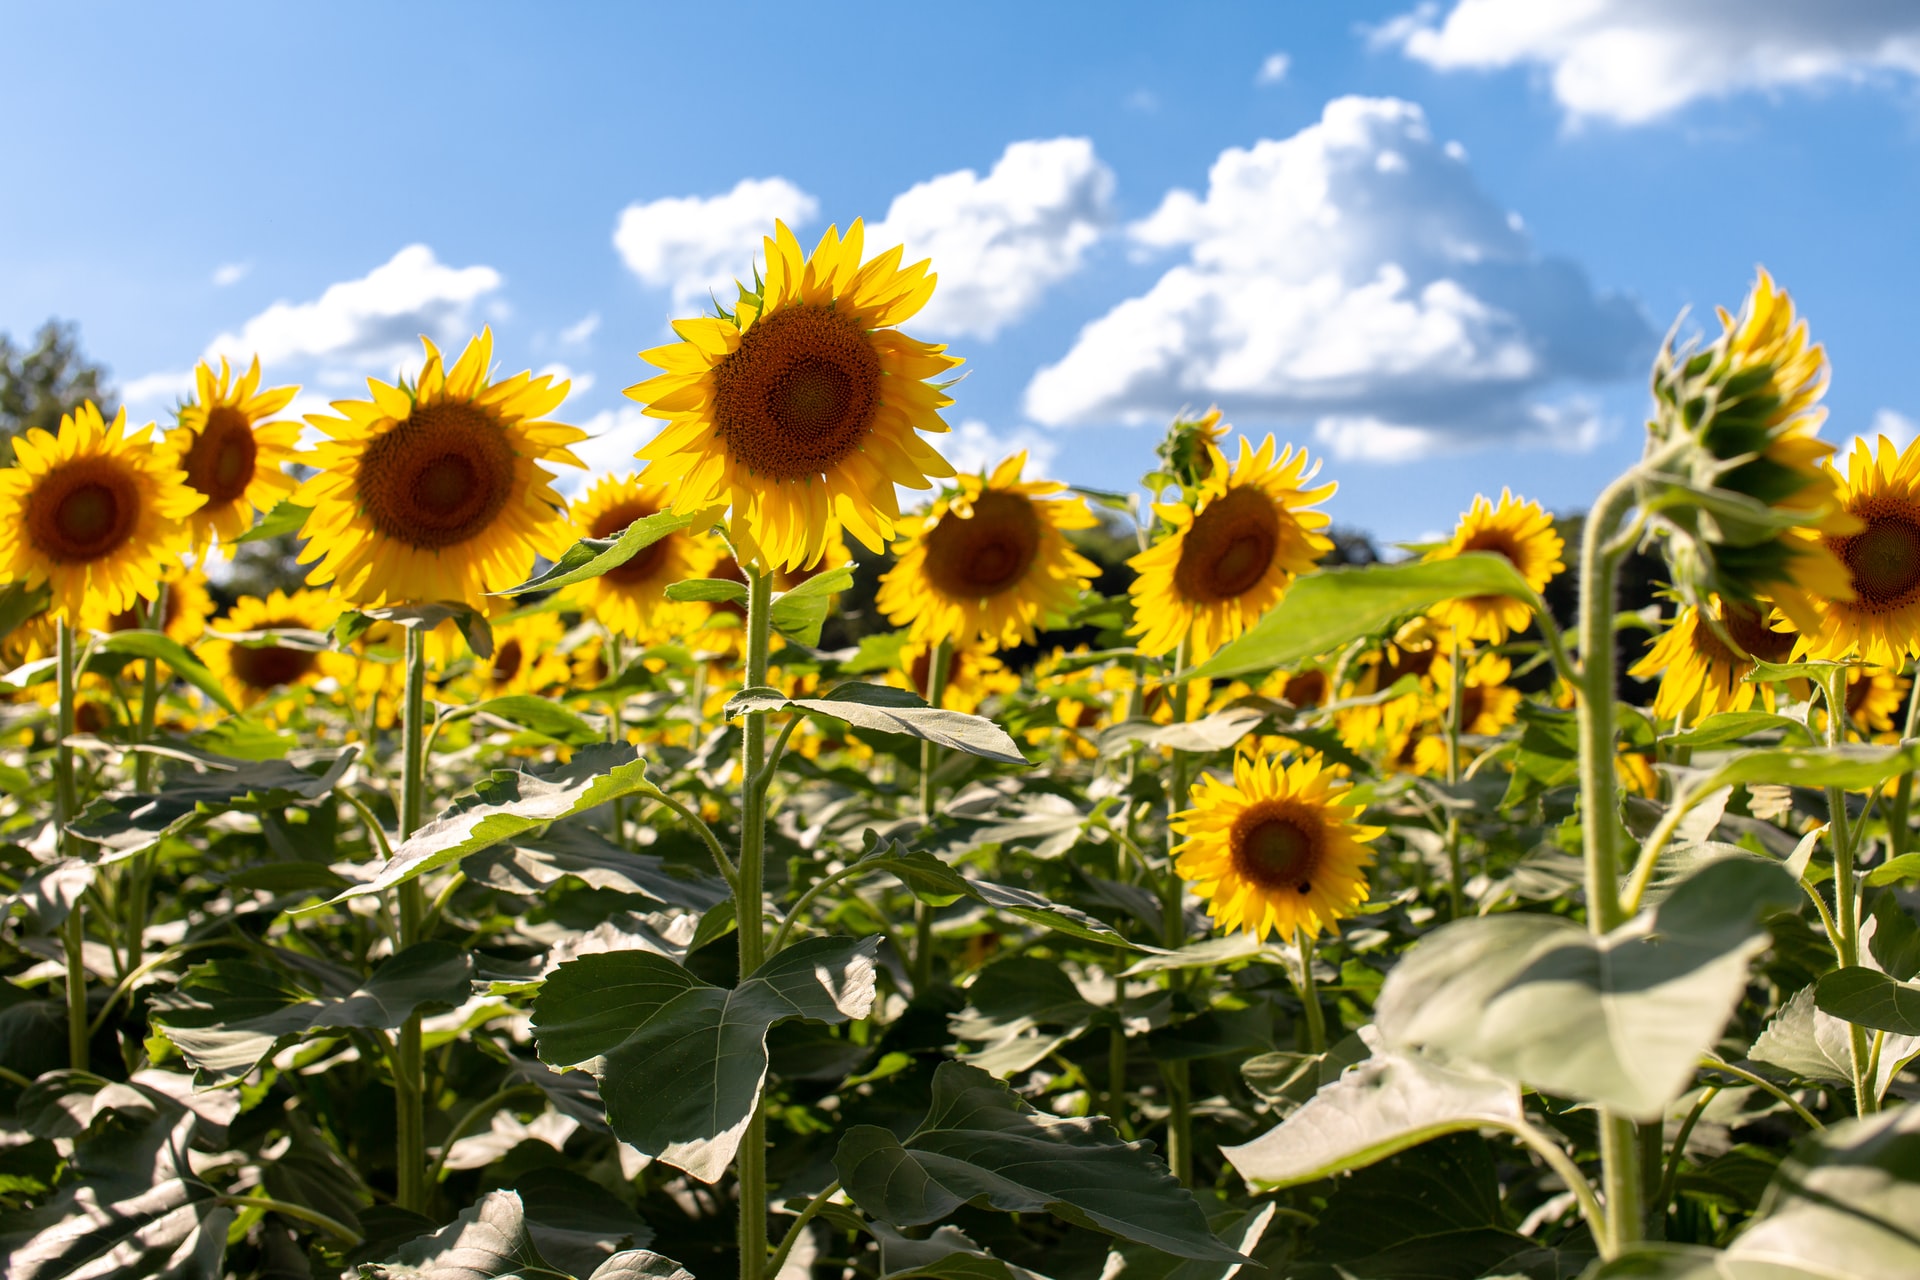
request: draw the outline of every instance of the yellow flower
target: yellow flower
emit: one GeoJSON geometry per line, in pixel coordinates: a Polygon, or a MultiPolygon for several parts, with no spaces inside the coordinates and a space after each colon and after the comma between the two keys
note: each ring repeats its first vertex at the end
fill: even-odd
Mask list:
{"type": "Polygon", "coordinates": [[[14,464],[0,471],[0,578],[51,587],[50,617],[79,623],[95,609],[115,613],[155,594],[163,571],[186,551],[191,535],[186,518],[205,501],[163,452],[153,447],[151,424],[129,433],[123,408],[110,425],[90,401],[62,418],[57,436],[38,427],[13,438],[14,464]]]}
{"type": "Polygon", "coordinates": [[[1274,932],[1287,941],[1298,930],[1310,938],[1331,930],[1367,900],[1366,871],[1375,856],[1365,845],[1384,830],[1359,824],[1360,805],[1344,801],[1351,787],[1327,771],[1316,753],[1288,765],[1278,760],[1237,756],[1231,784],[1209,775],[1191,788],[1192,808],[1175,815],[1173,829],[1185,838],[1175,849],[1177,871],[1206,903],[1212,920],[1224,931],[1242,930],[1263,938],[1274,932]]]}
{"type": "Polygon", "coordinates": [[[1231,471],[1216,444],[1205,443],[1211,466],[1194,504],[1156,504],[1154,510],[1172,529],[1152,547],[1129,560],[1139,575],[1131,587],[1141,652],[1156,655],[1171,653],[1190,637],[1192,660],[1198,661],[1240,635],[1279,600],[1292,580],[1332,549],[1331,541],[1318,532],[1330,522],[1326,513],[1308,510],[1333,494],[1334,483],[1306,489],[1319,467],[1309,467],[1307,453],[1288,447],[1275,456],[1275,440],[1269,434],[1256,451],[1244,436],[1231,471]]]}
{"type": "MultiPolygon", "coordinates": [[[[199,569],[177,562],[162,571],[160,578],[166,589],[162,618],[162,631],[170,638],[184,645],[192,645],[201,635],[215,607],[208,590],[206,577],[199,569]]],[[[149,601],[137,600],[126,609],[111,613],[94,609],[83,625],[92,630],[115,632],[148,628],[151,605],[149,601]]]]}
{"type": "MultiPolygon", "coordinates": [[[[1469,552],[1494,552],[1507,558],[1536,593],[1566,566],[1560,558],[1564,545],[1549,516],[1536,502],[1519,500],[1504,488],[1497,508],[1484,496],[1476,496],[1447,544],[1428,554],[1431,560],[1447,560],[1469,552]]],[[[1444,602],[1430,610],[1445,644],[1451,638],[1464,642],[1504,643],[1510,633],[1525,630],[1532,618],[1528,604],[1509,596],[1464,597],[1444,602]]]]}
{"type": "Polygon", "coordinates": [[[1895,718],[1904,708],[1912,681],[1884,668],[1869,667],[1849,670],[1845,700],[1848,713],[1857,729],[1868,735],[1893,733],[1896,728],[1895,718]]]}
{"type": "Polygon", "coordinates": [[[573,675],[567,655],[560,651],[566,632],[557,614],[546,612],[505,620],[493,625],[494,653],[490,659],[476,659],[474,678],[484,699],[519,694],[538,694],[568,683],[573,675]]]}
{"type": "MultiPolygon", "coordinates": [[[[941,708],[972,714],[989,697],[1018,689],[1019,679],[990,650],[976,646],[954,646],[950,652],[946,684],[940,704],[941,708]]],[[[901,648],[897,669],[888,674],[889,683],[910,689],[924,699],[929,697],[933,643],[911,641],[901,648]]]]}
{"type": "MultiPolygon", "coordinates": [[[[1515,722],[1521,693],[1505,684],[1511,673],[1511,664],[1506,658],[1491,654],[1479,654],[1466,664],[1461,692],[1461,729],[1463,736],[1491,737],[1515,722]]],[[[1432,699],[1423,701],[1421,722],[1417,728],[1406,728],[1412,753],[1412,771],[1424,775],[1444,775],[1447,768],[1445,738],[1452,697],[1452,663],[1443,661],[1434,667],[1435,689],[1432,699]]]]}
{"type": "Polygon", "coordinates": [[[267,511],[294,492],[297,482],[283,470],[283,464],[291,459],[302,428],[297,421],[266,421],[286,408],[300,389],[296,385],[259,390],[261,373],[257,356],[246,373],[236,381],[224,356],[217,377],[207,361],[196,366],[197,399],[180,409],[178,427],[167,435],[163,445],[192,488],[207,496],[205,505],[191,515],[195,552],[202,555],[215,538],[230,552],[232,542],[254,524],[254,511],[267,511]]]}
{"type": "MultiPolygon", "coordinates": [[[[689,610],[665,598],[664,589],[675,582],[712,576],[716,558],[715,541],[701,528],[693,527],[663,536],[616,569],[569,589],[568,598],[585,615],[599,621],[617,634],[640,641],[652,640],[664,622],[685,623],[689,610]]],[[[613,538],[632,523],[668,509],[671,500],[665,490],[642,484],[636,475],[602,477],[569,508],[575,538],[613,538]]]]}
{"type": "Polygon", "coordinates": [[[1009,646],[1034,640],[1037,626],[1048,616],[1066,613],[1100,570],[1071,547],[1063,531],[1090,528],[1097,523],[1082,499],[1057,482],[1020,480],[1027,456],[1023,451],[1001,462],[989,476],[960,476],[957,489],[936,503],[929,514],[902,526],[911,535],[894,567],[881,579],[876,605],[894,624],[909,625],[917,641],[1009,646]]]}
{"type": "Polygon", "coordinates": [[[1898,669],[1904,658],[1920,652],[1920,440],[1900,451],[1883,435],[1873,451],[1862,442],[1852,451],[1841,497],[1841,511],[1853,519],[1854,532],[1824,537],[1824,545],[1843,567],[1845,578],[1837,592],[1814,594],[1811,599],[1813,615],[1795,651],[1819,659],[1842,659],[1855,654],[1870,664],[1898,669]]]}
{"type": "Polygon", "coordinates": [[[1683,717],[1695,724],[1715,713],[1750,709],[1758,693],[1771,709],[1774,687],[1747,682],[1745,676],[1754,669],[1753,659],[1778,663],[1790,659],[1796,637],[1769,628],[1761,608],[1714,599],[1721,627],[1746,655],[1736,654],[1692,606],[1683,607],[1669,628],[1650,643],[1650,650],[1628,673],[1639,679],[1661,678],[1652,709],[1657,718],[1672,720],[1683,717]]]}
{"type": "Polygon", "coordinates": [[[864,227],[856,219],[844,239],[831,227],[809,258],[784,223],[765,242],[766,271],[757,293],[741,286],[733,314],[676,321],[674,328],[683,341],[641,353],[664,372],[626,391],[668,425],[637,455],[649,463],[641,478],[671,491],[676,512],[730,507],[730,534],[744,556],[769,570],[817,562],[833,529],[844,527],[872,551],[883,549],[899,516],[894,486],[928,489],[930,477],[953,476],[953,469],[915,433],[947,431],[938,411],[952,403],[941,385],[928,381],[961,363],[941,346],[916,341],[893,327],[920,311],[936,282],[925,261],[902,270],[899,247],[863,263],[864,227]]]}
{"type": "MultiPolygon", "coordinates": [[[[202,646],[201,655],[232,698],[239,705],[250,706],[287,689],[310,684],[324,676],[345,673],[353,661],[345,656],[282,644],[252,646],[215,636],[202,646]]],[[[267,598],[241,596],[225,616],[217,620],[212,630],[225,635],[254,632],[302,630],[325,633],[339,617],[340,603],[329,593],[302,589],[289,594],[275,589],[267,598]]]]}
{"type": "Polygon", "coordinates": [[[487,593],[514,585],[525,579],[535,556],[555,557],[569,544],[562,504],[542,463],[582,465],[567,446],[586,438],[579,429],[545,419],[564,399],[568,384],[524,373],[497,383],[487,380],[493,351],[490,331],[483,331],[448,371],[435,345],[423,337],[427,360],[414,387],[391,386],[369,379],[370,400],[334,402],[339,418],[312,414],[307,420],[333,438],[304,457],[320,471],[300,485],[293,501],[309,508],[301,561],[319,560],[308,582],[333,583],[353,603],[370,605],[454,601],[483,607],[487,593]]]}

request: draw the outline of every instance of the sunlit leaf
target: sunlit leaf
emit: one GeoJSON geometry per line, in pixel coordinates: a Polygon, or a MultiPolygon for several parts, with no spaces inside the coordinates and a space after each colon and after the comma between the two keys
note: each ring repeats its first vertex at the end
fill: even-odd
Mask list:
{"type": "Polygon", "coordinates": [[[556,590],[598,577],[625,564],[635,556],[662,538],[686,528],[694,521],[692,516],[661,512],[633,522],[615,538],[589,538],[578,541],[545,571],[513,588],[493,594],[510,597],[556,590]]]}
{"type": "Polygon", "coordinates": [[[1011,738],[996,723],[983,717],[932,707],[912,692],[890,686],[856,682],[839,685],[820,698],[790,698],[777,690],[761,688],[743,690],[727,703],[726,714],[733,717],[759,712],[802,711],[823,715],[860,727],[885,733],[906,735],[1000,762],[1024,765],[1029,763],[1011,738]]]}

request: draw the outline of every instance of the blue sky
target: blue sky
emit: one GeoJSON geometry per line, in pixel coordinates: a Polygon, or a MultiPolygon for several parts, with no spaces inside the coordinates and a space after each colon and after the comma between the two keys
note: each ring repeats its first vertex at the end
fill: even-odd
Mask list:
{"type": "Polygon", "coordinates": [[[578,381],[567,415],[600,434],[595,464],[620,467],[649,429],[619,390],[646,375],[636,357],[716,279],[750,270],[760,228],[786,212],[805,241],[856,216],[933,259],[943,284],[915,335],[948,341],[969,363],[951,416],[962,461],[1010,444],[1031,445],[1060,479],[1125,488],[1144,470],[1168,409],[1217,402],[1236,426],[1304,444],[1341,484],[1335,519],[1392,540],[1443,529],[1478,491],[1508,485],[1559,510],[1577,509],[1638,451],[1647,358],[1679,309],[1735,305],[1761,262],[1792,290],[1834,360],[1831,436],[1911,427],[1920,399],[1906,376],[1913,333],[1920,5],[1864,0],[1833,8],[1783,0],[1448,0],[1350,4],[913,6],[69,5],[12,9],[0,107],[13,124],[0,200],[0,329],[21,336],[52,314],[74,320],[140,416],[166,418],[194,361],[212,350],[264,351],[270,381],[301,381],[307,408],[412,363],[419,331],[453,342],[491,322],[503,368],[564,366],[578,381]]]}

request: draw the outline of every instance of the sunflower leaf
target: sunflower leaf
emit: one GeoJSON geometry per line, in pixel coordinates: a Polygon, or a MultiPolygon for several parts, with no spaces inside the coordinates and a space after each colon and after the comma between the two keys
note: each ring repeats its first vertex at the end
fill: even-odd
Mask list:
{"type": "Polygon", "coordinates": [[[514,694],[494,698],[447,713],[444,723],[469,718],[483,718],[527,730],[574,747],[606,742],[606,730],[591,723],[581,715],[552,700],[531,694],[514,694]]]}
{"type": "Polygon", "coordinates": [[[205,694],[224,710],[237,715],[238,710],[211,671],[184,646],[161,632],[129,629],[100,636],[95,643],[95,653],[109,653],[156,660],[164,663],[182,679],[205,694]]]}
{"type": "Polygon", "coordinates": [[[668,512],[660,512],[635,521],[614,538],[588,538],[579,540],[545,571],[512,588],[491,594],[510,597],[556,590],[601,576],[625,564],[640,552],[661,539],[688,527],[696,517],[668,512]]]}
{"type": "Polygon", "coordinates": [[[1170,681],[1227,677],[1283,666],[1327,653],[1353,640],[1380,631],[1398,617],[1450,599],[1477,596],[1507,596],[1532,604],[1538,599],[1510,561],[1500,554],[1476,552],[1445,560],[1332,569],[1305,576],[1293,584],[1279,602],[1244,635],[1219,649],[1208,661],[1169,677],[1170,681]]]}
{"type": "Polygon", "coordinates": [[[231,540],[233,544],[266,540],[286,535],[296,535],[301,532],[311,509],[283,499],[278,503],[248,530],[231,540]]]}
{"type": "Polygon", "coordinates": [[[494,650],[491,627],[485,616],[466,604],[454,601],[429,604],[373,607],[343,612],[331,630],[334,647],[342,650],[366,633],[377,622],[386,622],[409,630],[422,629],[431,631],[449,619],[455,620],[476,659],[492,658],[494,650]]]}
{"type": "Polygon", "coordinates": [[[1848,966],[1823,975],[1815,988],[1815,1003],[1821,1011],[1857,1025],[1902,1036],[1920,1035],[1920,986],[1901,982],[1886,974],[1861,966],[1848,966]]]}
{"type": "Polygon", "coordinates": [[[789,591],[780,593],[773,598],[770,613],[771,625],[790,641],[809,647],[817,646],[830,606],[831,594],[851,588],[853,581],[852,566],[841,566],[818,574],[789,591]]]}
{"type": "Polygon", "coordinates": [[[841,684],[820,698],[789,698],[777,690],[763,687],[743,690],[729,701],[725,710],[729,718],[758,712],[801,711],[828,716],[858,727],[885,733],[911,736],[988,759],[1012,764],[1029,765],[1010,736],[993,721],[979,716],[933,708],[912,692],[885,685],[854,682],[841,684]]]}
{"type": "Polygon", "coordinates": [[[670,584],[663,590],[666,598],[679,602],[727,603],[745,606],[748,599],[747,587],[742,583],[728,579],[703,578],[687,580],[670,584]]]}
{"type": "Polygon", "coordinates": [[[964,898],[1027,921],[1083,940],[1128,946],[1134,945],[1098,918],[1024,889],[971,878],[925,850],[910,850],[892,842],[874,843],[859,861],[863,867],[892,874],[919,899],[933,906],[945,906],[964,898]]]}

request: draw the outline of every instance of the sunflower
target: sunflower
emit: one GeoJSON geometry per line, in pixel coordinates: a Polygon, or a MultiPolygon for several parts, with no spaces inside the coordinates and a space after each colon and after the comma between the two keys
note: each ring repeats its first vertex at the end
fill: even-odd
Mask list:
{"type": "Polygon", "coordinates": [[[1824,537],[1825,546],[1843,566],[1847,580],[1839,593],[1813,595],[1814,625],[1806,628],[1796,651],[1818,659],[1842,659],[1854,654],[1870,664],[1898,669],[1904,658],[1920,652],[1920,440],[1899,451],[1887,437],[1880,436],[1875,451],[1861,445],[1852,450],[1841,496],[1841,510],[1853,519],[1855,532],[1824,537]]]}
{"type": "Polygon", "coordinates": [[[1209,915],[1221,929],[1291,939],[1297,929],[1311,939],[1324,930],[1337,931],[1337,920],[1352,914],[1367,898],[1366,870],[1375,856],[1365,845],[1384,830],[1359,824],[1360,804],[1343,802],[1351,788],[1328,772],[1316,753],[1288,765],[1275,758],[1236,757],[1232,784],[1207,775],[1191,791],[1193,807],[1175,816],[1173,829],[1186,839],[1175,848],[1176,870],[1208,904],[1209,915]]]}
{"type": "Polygon", "coordinates": [[[894,567],[882,578],[876,599],[878,607],[894,624],[911,624],[913,640],[929,642],[947,639],[960,646],[982,642],[1005,647],[1032,641],[1043,618],[1067,612],[1100,569],[1072,548],[1063,532],[1094,527],[1097,522],[1083,500],[1056,481],[1021,481],[1027,454],[1023,451],[1001,462],[990,474],[966,475],[923,516],[902,526],[910,534],[894,567]]]}
{"type": "MultiPolygon", "coordinates": [[[[1515,722],[1521,693],[1505,684],[1511,674],[1511,662],[1495,654],[1479,654],[1466,664],[1461,692],[1461,731],[1464,736],[1491,737],[1515,722]]],[[[1435,694],[1426,707],[1420,731],[1410,734],[1413,772],[1425,775],[1442,775],[1447,771],[1445,730],[1451,711],[1453,669],[1451,663],[1440,663],[1434,668],[1435,694]]]]}
{"type": "MultiPolygon", "coordinates": [[[[1561,559],[1564,544],[1550,517],[1536,502],[1519,500],[1504,488],[1497,507],[1484,496],[1476,496],[1448,543],[1428,554],[1430,560],[1447,560],[1469,552],[1494,552],[1506,557],[1536,593],[1566,566],[1561,559]]],[[[1528,604],[1508,596],[1494,595],[1461,598],[1440,603],[1431,611],[1444,641],[1449,635],[1461,642],[1504,643],[1510,633],[1525,630],[1532,618],[1528,604]]]]}
{"type": "Polygon", "coordinates": [[[566,631],[556,613],[533,613],[492,625],[494,651],[491,658],[477,660],[474,676],[482,697],[489,698],[520,694],[539,694],[571,682],[572,672],[567,655],[561,651],[566,631]]]}
{"type": "Polygon", "coordinates": [[[952,477],[954,469],[915,433],[947,431],[938,411],[953,402],[933,379],[961,363],[941,346],[918,342],[893,327],[921,310],[936,284],[926,262],[902,269],[899,247],[863,263],[864,224],[856,219],[844,239],[830,227],[809,258],[784,223],[765,242],[766,270],[757,293],[741,286],[733,314],[676,321],[680,342],[641,353],[664,372],[626,391],[668,425],[637,455],[648,463],[642,479],[670,489],[676,512],[729,507],[732,539],[748,558],[768,569],[804,566],[819,560],[831,531],[842,526],[874,552],[890,540],[899,512],[894,486],[929,489],[929,477],[952,477]]]}
{"type": "Polygon", "coordinates": [[[544,462],[583,466],[567,446],[586,437],[578,428],[544,420],[565,398],[568,384],[524,373],[497,383],[487,380],[493,345],[490,329],[471,341],[452,370],[445,370],[437,347],[423,336],[426,360],[415,386],[391,386],[369,379],[370,400],[334,402],[340,417],[309,415],[308,422],[333,437],[304,458],[321,470],[298,487],[293,501],[308,508],[301,561],[319,560],[308,582],[335,582],[346,599],[361,604],[461,601],[481,607],[488,593],[523,581],[536,555],[554,558],[567,546],[568,525],[544,462]]]}
{"type": "MultiPolygon", "coordinates": [[[[174,562],[159,574],[165,593],[161,628],[168,637],[184,645],[191,645],[199,638],[215,608],[204,573],[184,563],[174,562]]],[[[100,609],[90,609],[82,625],[91,630],[113,632],[149,628],[151,602],[137,599],[124,609],[110,613],[100,609]]]]}
{"type": "Polygon", "coordinates": [[[294,492],[297,482],[282,469],[291,459],[302,428],[296,420],[265,421],[285,409],[300,389],[296,385],[259,390],[261,373],[257,356],[237,382],[224,356],[217,376],[204,360],[196,368],[197,398],[180,409],[178,425],[162,443],[176,466],[185,472],[188,485],[206,496],[206,503],[191,516],[195,552],[202,555],[216,537],[225,549],[253,525],[255,510],[266,511],[294,492]]]}
{"type": "MultiPolygon", "coordinates": [[[[947,678],[940,707],[971,714],[989,697],[1017,689],[1020,681],[991,650],[977,646],[954,646],[949,655],[947,678]]],[[[925,641],[910,641],[901,647],[896,670],[889,673],[889,682],[903,688],[909,688],[924,699],[928,698],[933,645],[925,641]]]]}
{"type": "MultiPolygon", "coordinates": [[[[691,527],[662,536],[616,569],[570,588],[568,598],[584,615],[596,619],[616,633],[641,642],[654,638],[663,622],[685,620],[686,609],[666,599],[664,589],[675,582],[711,576],[716,556],[716,542],[701,528],[691,527]]],[[[574,537],[603,539],[614,537],[635,521],[654,515],[670,507],[669,495],[662,489],[642,484],[636,475],[603,477],[569,507],[574,537]]]]}
{"type": "Polygon", "coordinates": [[[1639,679],[1661,678],[1652,709],[1657,718],[1675,720],[1684,717],[1693,724],[1719,712],[1748,710],[1758,694],[1770,709],[1773,705],[1774,687],[1746,681],[1755,661],[1787,662],[1794,647],[1794,635],[1770,629],[1761,608],[1713,598],[1720,630],[1745,653],[1736,653],[1693,606],[1682,607],[1671,626],[1651,642],[1649,651],[1628,673],[1639,679]]]}
{"type": "Polygon", "coordinates": [[[1336,713],[1335,724],[1343,743],[1356,752],[1382,746],[1391,728],[1418,718],[1417,709],[1424,699],[1431,699],[1431,683],[1444,658],[1433,619],[1422,616],[1402,626],[1388,643],[1361,659],[1357,678],[1343,687],[1340,700],[1347,704],[1336,713]],[[1418,683],[1412,691],[1386,696],[1409,675],[1418,683]]]}
{"type": "Polygon", "coordinates": [[[1184,639],[1191,639],[1191,656],[1196,662],[1239,635],[1278,601],[1293,578],[1312,569],[1316,560],[1332,549],[1332,542],[1318,532],[1330,522],[1327,514],[1306,509],[1332,496],[1334,483],[1306,489],[1319,467],[1309,467],[1307,453],[1288,447],[1275,456],[1275,440],[1269,434],[1257,450],[1242,436],[1238,459],[1229,470],[1224,456],[1210,440],[1204,444],[1210,463],[1194,503],[1155,504],[1154,510],[1171,528],[1160,541],[1128,562],[1139,574],[1131,587],[1142,653],[1157,655],[1173,652],[1184,639]]]}
{"type": "Polygon", "coordinates": [[[62,419],[57,436],[37,427],[13,438],[14,463],[0,472],[0,578],[51,587],[50,617],[79,623],[94,610],[115,613],[154,595],[162,572],[184,552],[192,536],[186,518],[205,501],[163,452],[152,447],[151,424],[128,433],[124,407],[109,425],[94,404],[88,401],[62,419]]]}
{"type": "Polygon", "coordinates": [[[1884,668],[1868,667],[1849,670],[1845,700],[1848,713],[1857,729],[1866,735],[1893,734],[1896,728],[1895,716],[1903,709],[1912,681],[1884,668]]]}
{"type": "Polygon", "coordinates": [[[215,635],[202,647],[203,658],[236,703],[248,707],[286,689],[309,684],[350,664],[352,660],[333,654],[283,644],[249,645],[220,636],[263,631],[327,631],[339,617],[341,605],[330,593],[302,589],[289,594],[276,589],[265,598],[243,595],[214,626],[215,635]]]}

